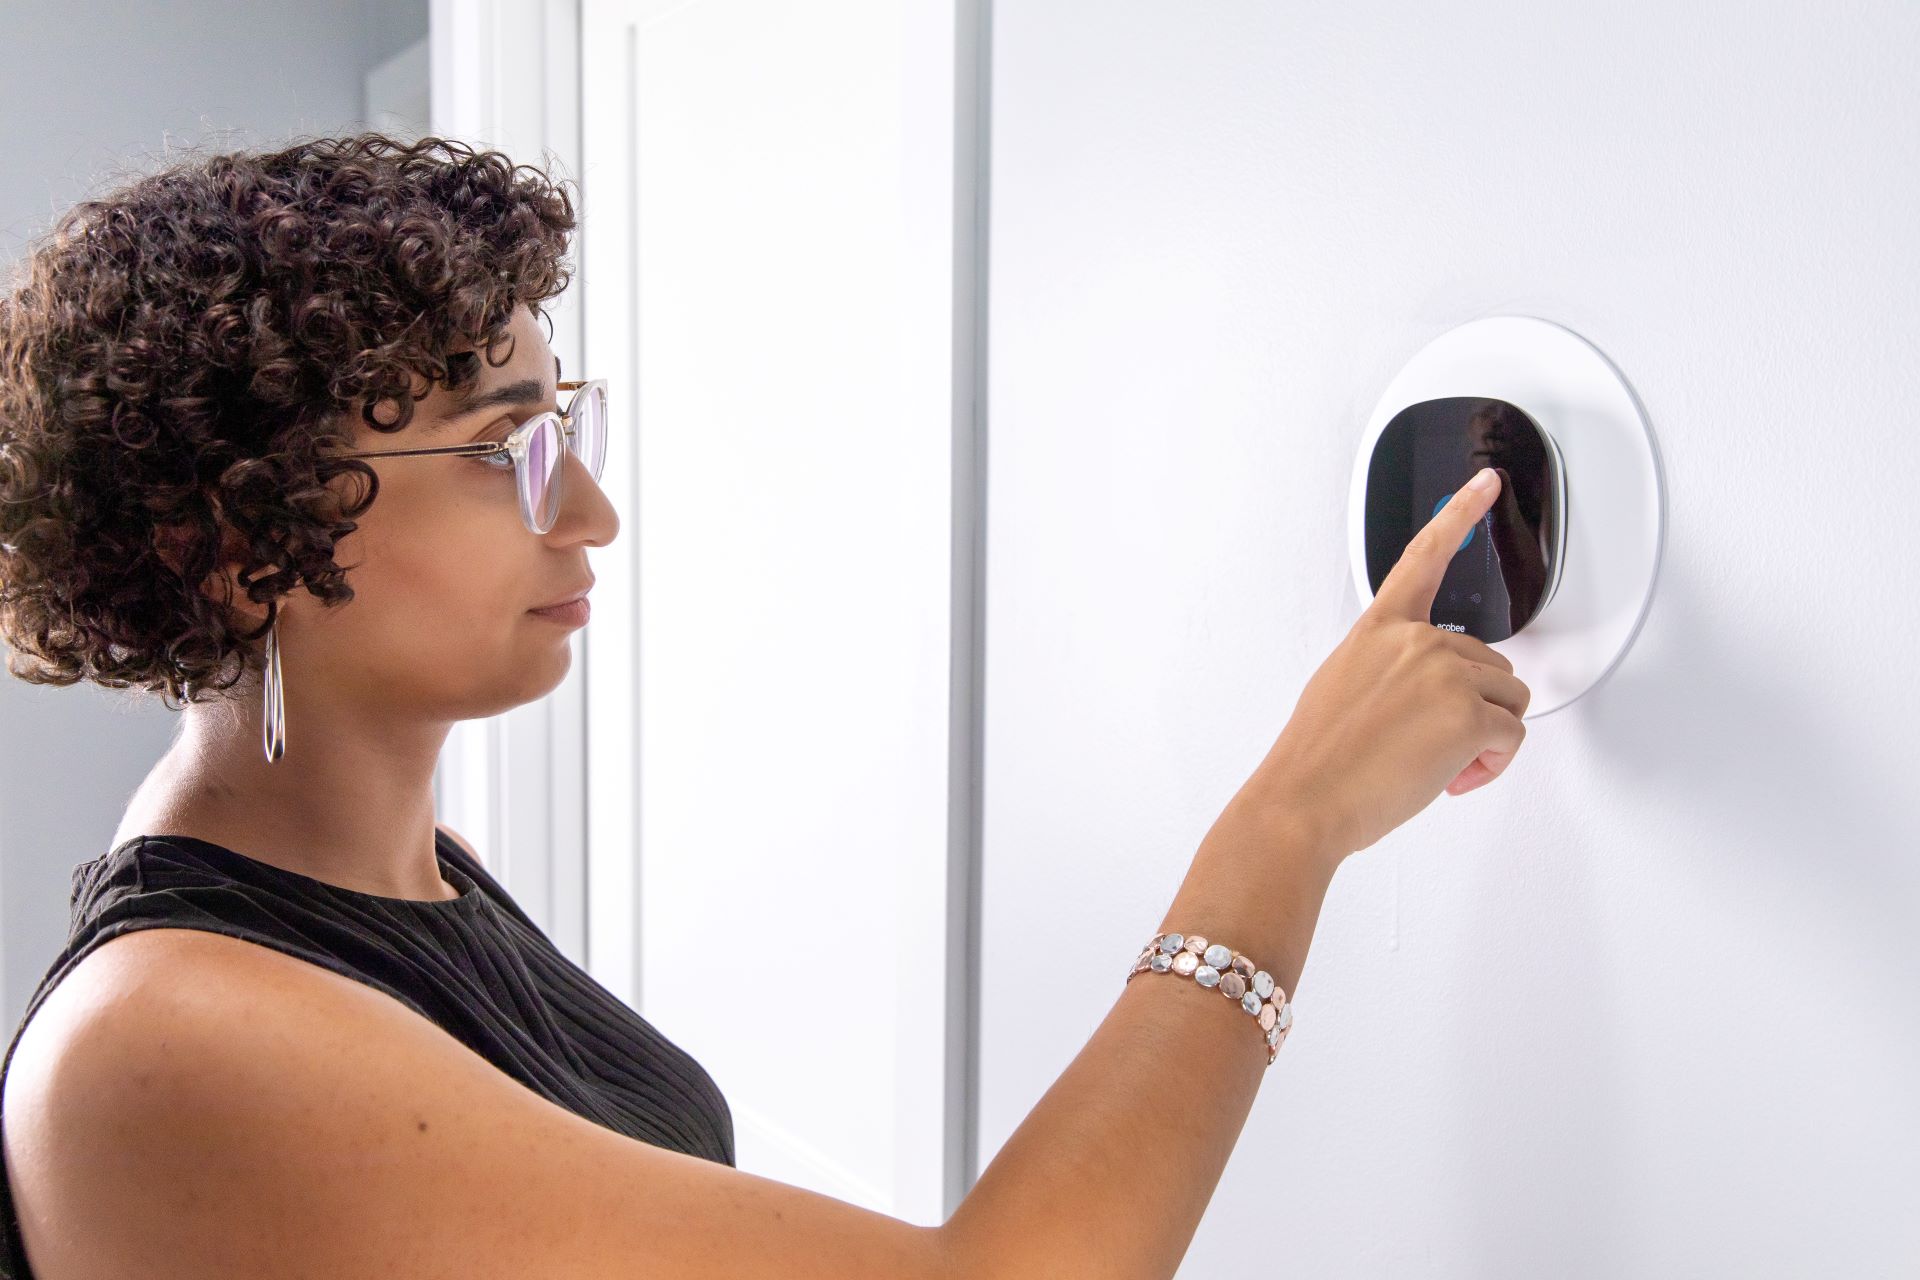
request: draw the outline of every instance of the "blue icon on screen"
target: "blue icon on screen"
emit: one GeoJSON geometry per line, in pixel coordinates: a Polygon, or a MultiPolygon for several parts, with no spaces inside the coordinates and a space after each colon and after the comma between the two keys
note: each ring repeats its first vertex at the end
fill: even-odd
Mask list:
{"type": "MultiPolygon", "coordinates": [[[[1449,494],[1441,497],[1436,503],[1429,515],[1429,520],[1451,501],[1453,495],[1449,494]]],[[[1476,522],[1456,551],[1464,550],[1472,541],[1478,528],[1478,523],[1476,522]]]]}

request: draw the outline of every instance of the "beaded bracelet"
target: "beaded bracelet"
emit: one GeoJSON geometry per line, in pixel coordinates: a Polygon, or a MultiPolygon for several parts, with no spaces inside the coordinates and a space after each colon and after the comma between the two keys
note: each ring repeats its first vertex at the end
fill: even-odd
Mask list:
{"type": "Polygon", "coordinates": [[[1250,959],[1202,936],[1169,933],[1155,936],[1136,959],[1127,976],[1127,983],[1140,973],[1150,971],[1193,977],[1200,986],[1215,988],[1257,1019],[1267,1042],[1270,1067],[1292,1026],[1292,1007],[1285,992],[1265,970],[1257,970],[1250,959]]]}

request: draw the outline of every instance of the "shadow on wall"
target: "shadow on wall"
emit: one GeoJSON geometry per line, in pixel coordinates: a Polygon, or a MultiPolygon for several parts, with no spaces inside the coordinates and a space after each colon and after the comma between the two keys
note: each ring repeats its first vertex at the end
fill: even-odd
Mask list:
{"type": "MultiPolygon", "coordinates": [[[[1910,796],[1873,774],[1874,754],[1839,735],[1845,720],[1807,694],[1819,681],[1782,681],[1780,658],[1696,607],[1725,586],[1692,580],[1682,560],[1669,554],[1634,652],[1567,715],[1613,786],[1634,798],[1584,822],[1593,794],[1537,796],[1538,810],[1566,818],[1504,868],[1459,894],[1447,931],[1495,945],[1506,962],[1472,978],[1469,998],[1503,1010],[1433,1050],[1428,1060],[1445,1074],[1432,1093],[1460,1104],[1442,1123],[1460,1135],[1444,1173],[1459,1228],[1454,1247],[1480,1259],[1479,1275],[1557,1274],[1576,1256],[1583,1275],[1632,1275],[1648,1261],[1615,1226],[1643,1212],[1648,1189],[1699,1175],[1646,1167],[1649,1152],[1721,1166],[1730,1182],[1800,1177],[1753,1167],[1746,1150],[1697,1151],[1688,1117],[1699,1116],[1702,1134],[1728,1122],[1750,1128],[1755,1152],[1802,1143],[1826,1125],[1813,1096],[1767,1101],[1759,1086],[1725,1074],[1725,1057],[1699,1053],[1709,1043],[1740,1053],[1794,1052],[1796,1009],[1817,1018],[1790,990],[1809,971],[1807,942],[1818,938],[1819,983],[1846,995],[1835,1026],[1889,1046],[1872,1069],[1895,1070],[1898,1027],[1878,1023],[1871,1011],[1909,1008],[1920,964],[1890,971],[1887,957],[1915,957],[1913,905],[1920,897],[1920,837],[1910,796]],[[1756,938],[1747,922],[1760,917],[1805,921],[1805,937],[1756,938]],[[1660,816],[1663,829],[1638,842],[1619,825],[1636,814],[1660,816]],[[1652,867],[1646,850],[1688,852],[1687,867],[1652,867]],[[1499,1044],[1480,1035],[1490,1025],[1500,1029],[1499,1044]]],[[[1731,1267],[1760,1245],[1721,1209],[1701,1253],[1731,1267]]]]}
{"type": "MultiPolygon", "coordinates": [[[[1745,892],[1804,902],[1807,910],[1848,921],[1849,951],[1824,958],[1849,965],[1858,990],[1910,991],[1920,980],[1920,954],[1912,947],[1913,905],[1920,896],[1920,813],[1896,778],[1873,773],[1897,762],[1840,731],[1850,721],[1807,692],[1823,686],[1814,671],[1839,656],[1814,654],[1798,666],[1809,678],[1783,681],[1781,658],[1752,644],[1752,636],[1696,609],[1725,586],[1687,580],[1684,566],[1669,555],[1635,654],[1609,677],[1611,696],[1596,699],[1586,715],[1594,750],[1608,754],[1616,777],[1652,799],[1643,811],[1690,817],[1699,824],[1694,848],[1706,872],[1732,862],[1745,892]],[[1913,972],[1889,973],[1887,956],[1913,956],[1913,972]]],[[[1634,854],[1631,846],[1610,851],[1615,860],[1634,854]]]]}

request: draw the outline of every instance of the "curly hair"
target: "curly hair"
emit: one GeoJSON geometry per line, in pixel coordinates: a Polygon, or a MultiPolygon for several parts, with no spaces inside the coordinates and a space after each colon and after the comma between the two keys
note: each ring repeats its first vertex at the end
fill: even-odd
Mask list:
{"type": "Polygon", "coordinates": [[[378,494],[378,478],[365,461],[325,457],[323,448],[352,446],[338,428],[350,409],[375,431],[400,431],[433,386],[468,387],[501,344],[518,306],[540,315],[571,278],[566,250],[576,211],[563,182],[496,152],[433,136],[411,142],[368,133],[301,140],[280,150],[194,157],[70,208],[23,260],[0,307],[0,633],[13,648],[7,670],[28,683],[146,689],[177,710],[240,681],[283,596],[301,585],[331,608],[354,597],[332,552],[378,494]],[[265,624],[248,633],[201,586],[220,565],[238,561],[247,598],[270,607],[265,624]],[[344,503],[328,481],[353,472],[363,494],[344,503]],[[376,402],[397,403],[392,422],[375,418],[376,402]]]}

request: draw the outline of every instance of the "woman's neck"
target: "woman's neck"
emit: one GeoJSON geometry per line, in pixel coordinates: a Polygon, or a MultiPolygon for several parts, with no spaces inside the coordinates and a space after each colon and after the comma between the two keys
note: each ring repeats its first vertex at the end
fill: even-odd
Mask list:
{"type": "Polygon", "coordinates": [[[300,724],[290,715],[286,754],[270,764],[261,749],[259,728],[229,705],[189,705],[177,738],[133,795],[112,844],[143,834],[190,834],[289,870],[352,889],[385,896],[427,899],[455,896],[440,874],[436,856],[433,772],[449,726],[407,734],[391,723],[360,727],[349,716],[308,714],[300,724]]]}

